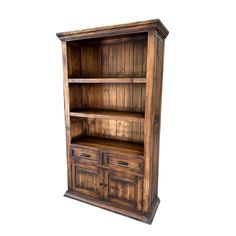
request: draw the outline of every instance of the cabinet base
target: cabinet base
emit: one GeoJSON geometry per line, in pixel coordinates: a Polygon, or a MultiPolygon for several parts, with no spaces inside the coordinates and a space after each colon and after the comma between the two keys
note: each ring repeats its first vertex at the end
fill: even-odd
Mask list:
{"type": "Polygon", "coordinates": [[[64,196],[77,200],[96,206],[125,216],[141,221],[148,224],[151,224],[155,215],[155,214],[160,202],[160,199],[157,197],[149,211],[149,212],[146,213],[138,211],[133,210],[129,210],[112,205],[108,202],[103,201],[90,198],[80,195],[79,195],[75,192],[71,191],[67,191],[64,195],[64,196]]]}

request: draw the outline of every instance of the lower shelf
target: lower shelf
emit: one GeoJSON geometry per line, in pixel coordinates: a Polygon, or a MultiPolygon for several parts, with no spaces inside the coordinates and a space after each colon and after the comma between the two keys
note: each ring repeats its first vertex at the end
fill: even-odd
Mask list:
{"type": "Polygon", "coordinates": [[[142,143],[138,143],[122,141],[109,139],[93,137],[89,136],[85,136],[73,140],[72,143],[72,144],[76,144],[81,146],[97,148],[101,150],[112,150],[124,153],[126,153],[138,155],[143,155],[144,153],[144,146],[142,143]]]}
{"type": "Polygon", "coordinates": [[[155,215],[155,214],[160,202],[160,200],[158,197],[154,202],[152,206],[148,212],[147,213],[131,210],[127,210],[123,208],[117,207],[107,202],[86,197],[79,195],[72,191],[67,191],[64,196],[77,200],[96,206],[110,211],[115,212],[128,217],[141,221],[145,223],[151,224],[155,215]]]}

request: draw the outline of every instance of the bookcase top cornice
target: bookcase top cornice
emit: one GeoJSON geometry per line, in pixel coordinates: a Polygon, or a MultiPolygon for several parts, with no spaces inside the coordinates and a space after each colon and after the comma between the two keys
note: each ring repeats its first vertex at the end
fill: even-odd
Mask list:
{"type": "Polygon", "coordinates": [[[80,30],[64,32],[61,32],[56,34],[60,40],[65,41],[70,41],[84,39],[94,38],[105,37],[121,35],[137,33],[147,32],[150,30],[157,30],[158,33],[163,39],[166,38],[169,32],[159,19],[154,19],[152,20],[142,21],[125,24],[114,25],[110,26],[92,28],[80,30]]]}

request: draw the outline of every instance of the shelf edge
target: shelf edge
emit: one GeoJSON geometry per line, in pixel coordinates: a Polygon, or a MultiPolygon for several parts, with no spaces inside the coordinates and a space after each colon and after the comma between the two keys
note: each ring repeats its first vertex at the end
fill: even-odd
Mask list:
{"type": "Polygon", "coordinates": [[[124,120],[131,121],[144,122],[145,118],[146,117],[144,117],[127,116],[126,117],[124,113],[124,116],[120,115],[116,115],[115,113],[110,115],[106,114],[97,114],[90,112],[92,113],[86,113],[82,111],[77,111],[79,112],[70,112],[70,116],[74,117],[87,118],[98,118],[114,120],[124,120]]]}
{"type": "Polygon", "coordinates": [[[146,83],[146,78],[68,78],[68,82],[71,83],[146,83]]]}

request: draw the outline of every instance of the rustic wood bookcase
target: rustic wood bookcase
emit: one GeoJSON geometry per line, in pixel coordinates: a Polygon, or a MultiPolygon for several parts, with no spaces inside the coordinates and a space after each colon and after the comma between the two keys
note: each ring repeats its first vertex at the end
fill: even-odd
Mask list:
{"type": "Polygon", "coordinates": [[[65,117],[67,145],[68,189],[65,196],[75,199],[128,216],[147,223],[151,223],[160,201],[158,197],[158,174],[160,123],[164,42],[168,32],[159,19],[140,22],[61,33],[56,34],[62,42],[64,85],[65,117]]]}

